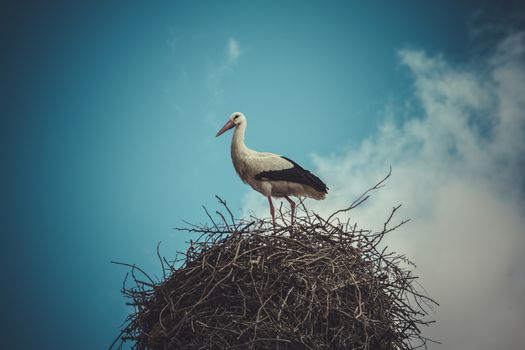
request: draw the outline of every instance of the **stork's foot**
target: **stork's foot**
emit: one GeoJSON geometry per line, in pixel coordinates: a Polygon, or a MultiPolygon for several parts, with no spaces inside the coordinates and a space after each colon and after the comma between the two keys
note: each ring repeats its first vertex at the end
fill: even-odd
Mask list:
{"type": "Polygon", "coordinates": [[[272,218],[272,222],[274,230],[275,232],[276,228],[275,217],[275,212],[272,200],[270,196],[268,198],[267,196],[269,203],[270,209],[270,213],[272,218]]]}
{"type": "Polygon", "coordinates": [[[295,221],[295,211],[296,205],[294,201],[292,200],[287,196],[285,196],[286,200],[290,203],[291,209],[291,223],[292,227],[295,221]]]}

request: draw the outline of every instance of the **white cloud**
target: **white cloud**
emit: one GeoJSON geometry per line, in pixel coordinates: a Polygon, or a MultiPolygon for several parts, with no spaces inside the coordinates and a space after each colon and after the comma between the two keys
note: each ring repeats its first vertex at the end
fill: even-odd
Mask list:
{"type": "Polygon", "coordinates": [[[228,56],[229,60],[232,64],[236,64],[240,56],[241,56],[242,52],[238,43],[234,38],[230,38],[228,42],[228,56]]]}
{"type": "MultiPolygon", "coordinates": [[[[430,347],[442,349],[521,349],[525,341],[525,334],[522,330],[525,319],[525,229],[525,207],[523,202],[525,159],[525,33],[518,33],[507,38],[496,47],[491,56],[475,63],[458,66],[450,64],[442,57],[432,57],[419,50],[399,50],[399,60],[410,70],[414,80],[414,96],[421,106],[421,114],[410,117],[399,126],[390,121],[384,123],[375,135],[366,140],[356,149],[331,157],[315,157],[316,171],[332,188],[326,201],[321,202],[309,201],[308,206],[324,214],[346,206],[359,194],[380,179],[392,164],[393,174],[386,187],[375,193],[366,205],[351,213],[352,219],[364,226],[379,227],[393,205],[404,203],[400,215],[412,218],[411,222],[388,238],[387,243],[395,250],[412,258],[418,266],[416,272],[431,296],[442,305],[435,310],[437,323],[423,332],[444,344],[430,347]]],[[[245,207],[265,215],[268,210],[263,196],[249,193],[245,207]]],[[[400,110],[394,106],[385,110],[400,110]]]]}
{"type": "Polygon", "coordinates": [[[214,103],[216,103],[220,100],[223,93],[223,81],[227,74],[230,74],[238,63],[242,54],[242,50],[237,40],[233,38],[229,38],[226,47],[226,55],[222,57],[219,63],[212,63],[210,66],[208,78],[208,85],[213,96],[214,103]]]}

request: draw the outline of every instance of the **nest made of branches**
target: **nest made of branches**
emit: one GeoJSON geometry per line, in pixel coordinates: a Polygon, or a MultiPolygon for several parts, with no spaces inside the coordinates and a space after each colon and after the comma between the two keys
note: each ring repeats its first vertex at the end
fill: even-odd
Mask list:
{"type": "MultiPolygon", "coordinates": [[[[226,216],[219,212],[217,221],[206,211],[211,221],[210,225],[191,225],[184,230],[200,234],[180,259],[169,262],[159,254],[164,276],[160,281],[156,281],[138,267],[127,264],[132,270],[133,286],[128,287],[125,282],[122,291],[135,311],[127,318],[120,335],[110,347],[122,349],[128,340],[134,349],[411,349],[426,345],[428,339],[421,334],[420,327],[432,322],[425,319],[435,302],[423,293],[411,271],[413,265],[402,255],[387,251],[382,241],[386,235],[407,221],[389,225],[398,207],[393,208],[381,231],[374,232],[337,220],[337,214],[351,210],[368,198],[366,193],[348,208],[337,212],[325,219],[302,206],[293,223],[288,212],[279,211],[277,222],[283,224],[274,228],[269,220],[252,217],[248,220],[236,220],[223,200],[226,216]]],[[[380,183],[368,191],[379,187],[380,183]]]]}

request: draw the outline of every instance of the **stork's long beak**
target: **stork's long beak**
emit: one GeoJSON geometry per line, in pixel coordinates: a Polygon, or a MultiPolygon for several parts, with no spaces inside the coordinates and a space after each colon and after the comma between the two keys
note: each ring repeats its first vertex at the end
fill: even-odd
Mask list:
{"type": "Polygon", "coordinates": [[[220,129],[216,135],[217,138],[219,136],[228,130],[236,126],[232,120],[228,120],[228,122],[220,129]]]}

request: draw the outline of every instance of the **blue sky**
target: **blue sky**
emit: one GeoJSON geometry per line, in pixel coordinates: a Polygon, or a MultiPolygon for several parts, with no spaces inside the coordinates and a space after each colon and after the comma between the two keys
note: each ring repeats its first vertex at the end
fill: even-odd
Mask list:
{"type": "MultiPolygon", "coordinates": [[[[422,278],[438,282],[426,287],[445,306],[435,315],[442,325],[433,332],[448,348],[481,349],[483,345],[468,341],[490,328],[510,349],[524,338],[511,328],[499,333],[492,322],[470,327],[464,340],[451,320],[461,319],[449,309],[455,299],[468,300],[472,285],[483,291],[500,276],[509,276],[494,292],[481,296],[467,309],[483,319],[488,314],[478,311],[495,299],[510,301],[501,308],[515,310],[500,317],[522,325],[524,306],[513,302],[524,289],[523,273],[516,268],[522,261],[512,247],[524,247],[519,230],[522,214],[523,116],[518,112],[523,105],[523,7],[516,2],[477,1],[305,2],[178,1],[149,4],[145,2],[52,2],[23,2],[2,3],[0,14],[0,126],[3,186],[1,222],[2,336],[6,348],[96,349],[108,346],[128,311],[118,291],[126,271],[109,263],[111,259],[137,264],[158,275],[155,247],[160,240],[162,253],[168,257],[183,249],[186,236],[172,232],[183,221],[206,222],[201,206],[215,207],[214,194],[224,197],[234,210],[267,210],[234,173],[229,154],[229,135],[213,137],[233,111],[244,111],[249,121],[246,140],[251,148],[283,154],[322,175],[333,192],[321,212],[339,206],[370,184],[392,163],[395,189],[378,198],[374,213],[383,212],[395,201],[403,202],[415,224],[392,245],[420,262],[422,278]],[[487,212],[491,222],[509,225],[506,236],[490,243],[504,248],[500,265],[492,264],[494,277],[477,278],[472,284],[457,283],[463,287],[457,298],[447,293],[446,272],[455,271],[477,276],[480,256],[460,249],[451,257],[433,254],[424,249],[441,234],[439,216],[454,219],[443,199],[458,196],[454,204],[473,197],[479,202],[466,202],[455,211],[470,210],[457,219],[457,227],[470,231],[464,218],[487,212]],[[435,235],[415,235],[425,224],[431,225],[435,235]],[[464,271],[456,267],[465,256],[473,267],[464,271]],[[486,198],[494,198],[494,207],[482,206],[486,198]]],[[[470,236],[465,236],[463,248],[471,244],[470,236]]],[[[362,213],[364,222],[373,216],[362,213]]]]}

